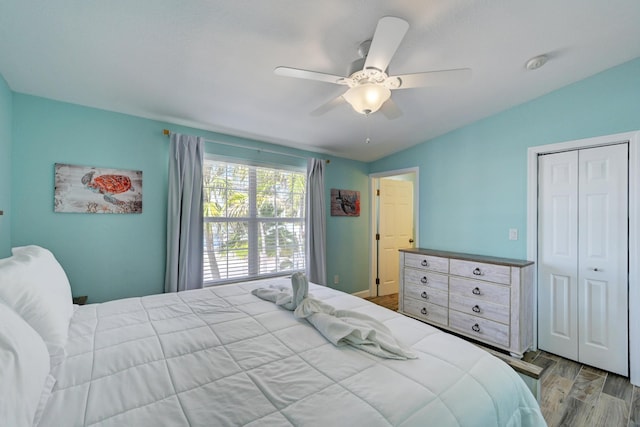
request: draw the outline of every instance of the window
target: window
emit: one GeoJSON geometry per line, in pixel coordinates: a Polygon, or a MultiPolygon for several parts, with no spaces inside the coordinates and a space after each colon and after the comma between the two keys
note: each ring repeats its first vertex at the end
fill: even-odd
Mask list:
{"type": "Polygon", "coordinates": [[[304,172],[255,166],[205,159],[203,177],[204,209],[204,280],[207,285],[284,274],[304,270],[304,233],[306,176],[304,172]]]}

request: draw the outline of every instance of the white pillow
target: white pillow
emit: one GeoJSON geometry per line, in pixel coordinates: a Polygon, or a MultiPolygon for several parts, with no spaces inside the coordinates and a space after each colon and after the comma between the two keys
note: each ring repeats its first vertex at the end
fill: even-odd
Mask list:
{"type": "Polygon", "coordinates": [[[35,419],[36,410],[43,405],[41,398],[48,382],[50,365],[48,352],[45,344],[39,334],[16,313],[9,307],[0,302],[0,397],[0,423],[7,426],[31,426],[35,419]]]}
{"type": "Polygon", "coordinates": [[[17,313],[34,329],[40,334],[48,349],[51,359],[52,365],[59,363],[65,355],[64,350],[68,336],[68,329],[70,320],[73,314],[73,305],[69,282],[64,271],[50,251],[37,246],[25,246],[12,249],[13,256],[5,259],[0,260],[0,302],[3,301],[17,313]]]}

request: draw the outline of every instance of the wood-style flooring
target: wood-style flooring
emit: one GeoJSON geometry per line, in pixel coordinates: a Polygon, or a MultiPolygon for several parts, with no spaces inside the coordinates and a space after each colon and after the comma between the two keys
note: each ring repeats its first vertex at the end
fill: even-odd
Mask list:
{"type": "Polygon", "coordinates": [[[640,388],[633,386],[627,378],[541,351],[525,353],[525,360],[536,365],[546,368],[542,375],[540,404],[545,419],[550,427],[561,426],[573,426],[640,427],[640,388]]]}
{"type": "Polygon", "coordinates": [[[369,297],[364,298],[376,304],[384,307],[394,311],[398,311],[398,293],[388,295],[375,297],[369,297]]]}
{"type": "MultiPolygon", "coordinates": [[[[523,360],[545,368],[541,380],[541,392],[540,405],[545,419],[550,427],[562,426],[587,427],[640,427],[640,388],[631,385],[628,378],[585,365],[543,351],[527,352],[523,360]]],[[[398,309],[398,294],[365,298],[372,302],[395,311],[398,309]]]]}

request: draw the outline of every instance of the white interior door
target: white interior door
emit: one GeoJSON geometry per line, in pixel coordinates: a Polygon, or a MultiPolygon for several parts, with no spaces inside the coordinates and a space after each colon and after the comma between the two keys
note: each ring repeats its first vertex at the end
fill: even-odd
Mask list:
{"type": "Polygon", "coordinates": [[[628,376],[628,282],[627,278],[628,246],[628,156],[626,144],[579,150],[579,180],[578,188],[579,218],[578,255],[579,357],[580,362],[628,376]]]}
{"type": "Polygon", "coordinates": [[[541,156],[539,160],[539,244],[538,265],[539,313],[539,347],[550,352],[622,375],[628,375],[628,221],[628,165],[627,144],[620,144],[541,156]]]}
{"type": "Polygon", "coordinates": [[[378,295],[386,295],[398,292],[399,269],[399,249],[412,247],[413,237],[413,183],[409,181],[404,181],[387,178],[380,178],[379,229],[380,234],[378,263],[380,283],[378,289],[378,295]]]}
{"type": "Polygon", "coordinates": [[[539,205],[538,228],[539,232],[538,245],[538,339],[540,348],[572,360],[578,360],[577,271],[578,266],[577,221],[578,217],[577,208],[578,150],[550,155],[539,156],[539,205]]]}

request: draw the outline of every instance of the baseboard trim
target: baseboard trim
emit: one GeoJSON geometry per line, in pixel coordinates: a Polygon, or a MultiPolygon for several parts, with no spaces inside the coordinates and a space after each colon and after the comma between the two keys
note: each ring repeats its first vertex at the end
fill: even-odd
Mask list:
{"type": "Polygon", "coordinates": [[[370,291],[368,290],[363,290],[365,291],[361,291],[351,294],[353,295],[361,298],[365,298],[370,296],[370,291]]]}

